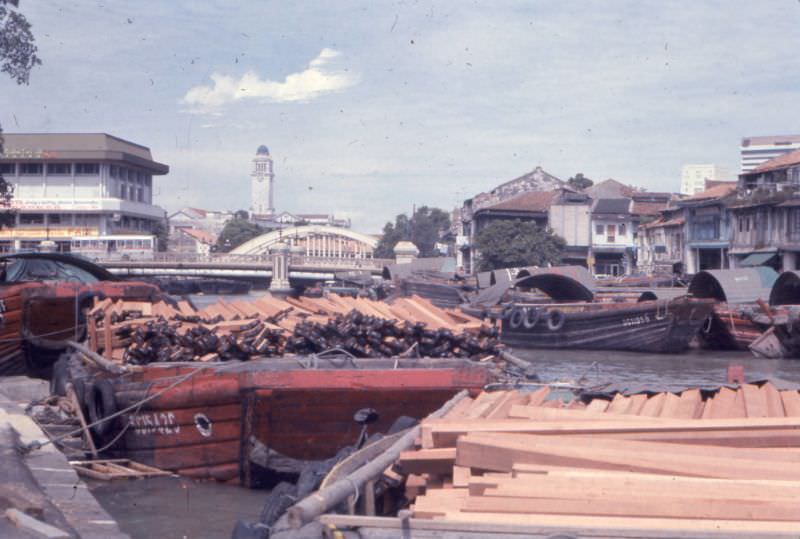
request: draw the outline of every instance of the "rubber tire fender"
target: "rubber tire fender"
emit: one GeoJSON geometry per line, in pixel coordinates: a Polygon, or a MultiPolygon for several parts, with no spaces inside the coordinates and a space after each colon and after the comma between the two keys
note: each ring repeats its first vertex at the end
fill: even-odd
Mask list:
{"type": "Polygon", "coordinates": [[[509,326],[513,329],[517,329],[521,327],[525,316],[524,315],[523,309],[516,306],[509,317],[509,326]]]}
{"type": "MultiPolygon", "coordinates": [[[[118,410],[113,388],[112,384],[107,380],[100,379],[88,384],[85,390],[85,401],[90,423],[94,423],[115,414],[118,410]]],[[[92,425],[90,429],[97,439],[103,439],[113,428],[115,421],[112,419],[92,425]]]]}
{"type": "Polygon", "coordinates": [[[566,321],[566,316],[564,312],[558,309],[554,309],[547,312],[547,326],[550,331],[557,331],[561,329],[564,325],[566,321]]]}
{"type": "Polygon", "coordinates": [[[529,308],[525,308],[525,314],[523,318],[523,325],[526,329],[530,329],[534,328],[537,324],[540,318],[540,314],[539,310],[535,307],[531,307],[529,308]]]}

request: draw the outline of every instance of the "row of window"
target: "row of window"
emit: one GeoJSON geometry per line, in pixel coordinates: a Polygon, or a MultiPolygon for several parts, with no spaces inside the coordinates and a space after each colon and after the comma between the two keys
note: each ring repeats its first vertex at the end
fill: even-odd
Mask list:
{"type": "Polygon", "coordinates": [[[627,231],[626,228],[626,224],[622,223],[618,225],[610,224],[606,225],[602,224],[595,224],[595,231],[596,235],[600,236],[604,235],[604,234],[610,238],[614,238],[617,234],[621,236],[625,236],[627,231]]]}
{"type": "Polygon", "coordinates": [[[141,171],[128,168],[116,165],[110,165],[109,170],[109,176],[112,178],[130,181],[130,182],[134,182],[140,185],[148,185],[151,180],[151,176],[141,171]]]}
{"type": "Polygon", "coordinates": [[[100,163],[51,163],[32,162],[28,163],[4,163],[0,164],[0,172],[4,175],[37,176],[42,176],[45,171],[47,175],[71,175],[74,168],[75,175],[99,175],[100,167],[100,163]]]}

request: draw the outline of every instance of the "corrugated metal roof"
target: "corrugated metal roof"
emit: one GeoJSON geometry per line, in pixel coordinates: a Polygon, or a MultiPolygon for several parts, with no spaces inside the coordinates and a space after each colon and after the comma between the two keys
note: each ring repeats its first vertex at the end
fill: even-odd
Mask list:
{"type": "Polygon", "coordinates": [[[740,303],[752,303],[759,299],[766,299],[770,297],[771,289],[779,274],[769,267],[761,266],[754,268],[745,268],[722,270],[705,270],[696,274],[689,285],[689,293],[700,298],[712,298],[721,301],[735,304],[740,303]]]}

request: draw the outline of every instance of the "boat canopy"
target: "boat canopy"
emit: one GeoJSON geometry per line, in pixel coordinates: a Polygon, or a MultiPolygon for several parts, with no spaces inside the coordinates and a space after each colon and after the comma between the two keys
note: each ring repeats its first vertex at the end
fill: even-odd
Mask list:
{"type": "Polygon", "coordinates": [[[786,271],[779,276],[773,284],[769,298],[769,303],[774,306],[781,305],[800,305],[800,272],[796,271],[786,271]]]}
{"type": "Polygon", "coordinates": [[[58,280],[79,282],[85,284],[100,281],[114,281],[119,279],[103,268],[81,257],[60,253],[32,253],[17,253],[0,256],[0,263],[3,267],[0,273],[0,282],[13,283],[48,280],[58,280]]]}
{"type": "Polygon", "coordinates": [[[720,301],[734,304],[755,302],[759,299],[766,299],[770,297],[770,291],[778,276],[777,272],[771,268],[766,266],[721,270],[705,270],[698,273],[693,277],[689,287],[689,294],[699,298],[711,298],[720,301]]]}
{"type": "Polygon", "coordinates": [[[563,266],[563,267],[524,269],[519,271],[514,286],[519,287],[535,288],[542,291],[556,301],[593,301],[595,285],[594,279],[586,268],[582,266],[563,266]]]}

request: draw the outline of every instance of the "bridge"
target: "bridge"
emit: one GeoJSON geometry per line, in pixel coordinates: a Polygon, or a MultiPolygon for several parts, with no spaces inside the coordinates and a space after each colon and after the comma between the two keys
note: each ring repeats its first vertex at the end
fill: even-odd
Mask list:
{"type": "Polygon", "coordinates": [[[337,273],[358,271],[380,276],[384,266],[394,263],[393,259],[377,259],[372,257],[377,240],[373,237],[337,227],[317,226],[301,226],[274,231],[257,237],[245,243],[228,253],[203,255],[191,253],[155,253],[152,258],[124,260],[118,257],[101,259],[96,261],[114,274],[127,277],[146,276],[164,276],[244,279],[255,282],[266,282],[272,280],[275,255],[270,252],[279,246],[288,247],[288,280],[302,284],[334,279],[337,273]]]}

